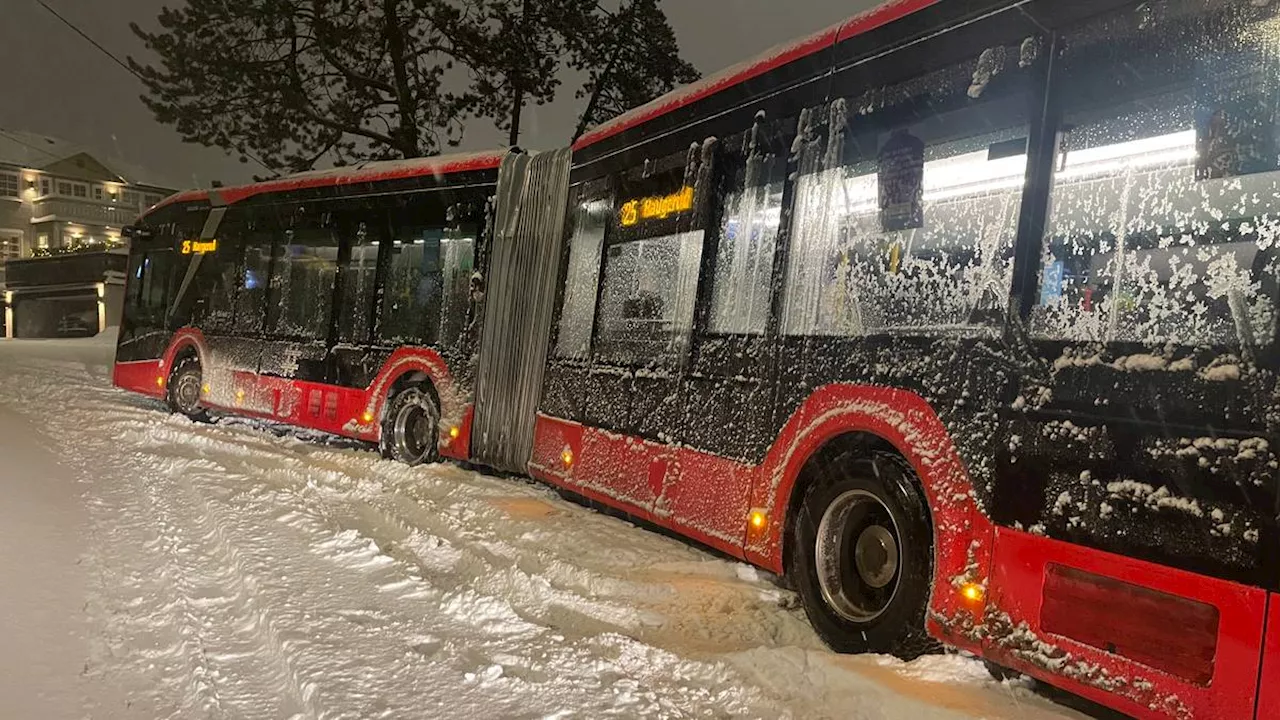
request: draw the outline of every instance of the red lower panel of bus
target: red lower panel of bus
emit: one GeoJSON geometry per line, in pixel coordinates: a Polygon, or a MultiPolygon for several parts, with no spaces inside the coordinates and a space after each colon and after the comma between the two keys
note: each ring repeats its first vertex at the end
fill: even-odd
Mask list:
{"type": "Polygon", "coordinates": [[[1269,720],[1273,718],[1280,718],[1280,597],[1274,594],[1269,597],[1268,612],[1267,635],[1265,640],[1256,717],[1260,720],[1269,720]]]}
{"type": "Polygon", "coordinates": [[[719,457],[606,432],[574,423],[538,416],[530,472],[534,477],[606,504],[638,518],[676,531],[694,540],[739,558],[743,558],[743,535],[748,526],[748,501],[753,475],[752,469],[719,457]]]}
{"type": "MultiPolygon", "coordinates": [[[[847,432],[874,432],[898,446],[921,478],[933,512],[936,543],[935,587],[949,590],[935,593],[931,602],[932,617],[953,617],[960,613],[981,613],[961,592],[971,585],[986,586],[992,526],[976,508],[968,478],[942,424],[923,399],[910,393],[884,388],[833,385],[818,389],[791,417],[761,465],[748,465],[702,452],[621,435],[546,416],[537,419],[530,473],[539,479],[599,501],[779,574],[783,572],[783,537],[794,488],[807,458],[827,441],[847,432]]],[[[979,642],[959,632],[946,637],[946,642],[963,649],[980,650],[979,642]]],[[[941,633],[938,621],[930,620],[930,631],[941,633]]]]}
{"type": "Polygon", "coordinates": [[[985,655],[992,660],[1137,717],[1247,718],[1252,716],[1267,600],[1266,591],[999,527],[997,531],[991,588],[984,617],[985,655]]]}
{"type": "Polygon", "coordinates": [[[202,404],[208,407],[252,417],[264,418],[371,442],[379,441],[383,407],[391,390],[400,379],[407,377],[428,379],[439,397],[441,414],[439,445],[441,455],[464,461],[469,459],[472,406],[455,386],[447,364],[437,352],[428,348],[401,347],[392,354],[368,388],[350,388],[221,368],[211,354],[202,333],[195,328],[185,328],[175,333],[163,359],[116,363],[113,370],[113,385],[159,399],[165,396],[168,371],[180,351],[189,350],[196,352],[205,371],[202,404]]]}
{"type": "Polygon", "coordinates": [[[113,371],[113,384],[120,388],[152,397],[161,398],[165,395],[165,379],[160,360],[147,360],[145,361],[115,363],[113,371]]]}

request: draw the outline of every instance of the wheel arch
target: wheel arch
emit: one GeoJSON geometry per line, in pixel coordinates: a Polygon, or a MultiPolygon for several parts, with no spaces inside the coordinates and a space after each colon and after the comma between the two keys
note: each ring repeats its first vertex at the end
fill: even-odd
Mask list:
{"type": "MultiPolygon", "coordinates": [[[[900,448],[887,439],[877,434],[863,430],[846,429],[824,441],[806,457],[786,498],[782,532],[782,561],[784,573],[790,570],[794,552],[793,531],[806,495],[818,478],[814,464],[830,461],[846,451],[852,451],[862,458],[871,458],[878,454],[892,455],[911,465],[910,461],[900,448]]],[[[911,474],[911,482],[922,494],[926,515],[925,519],[934,535],[935,553],[937,540],[933,517],[933,512],[924,484],[917,471],[911,474]]]]}
{"type": "Polygon", "coordinates": [[[452,413],[460,413],[460,402],[456,395],[453,379],[445,360],[434,350],[414,348],[400,348],[389,357],[366,391],[366,414],[375,418],[374,425],[380,430],[383,414],[390,398],[409,384],[422,384],[434,400],[441,417],[450,417],[452,413]]]}
{"type": "Polygon", "coordinates": [[[202,333],[194,328],[185,328],[178,331],[171,340],[162,360],[166,381],[171,375],[178,362],[188,357],[193,356],[197,358],[203,370],[208,370],[210,366],[206,344],[202,333]]]}
{"type": "Polygon", "coordinates": [[[395,395],[406,388],[416,386],[422,387],[432,399],[438,411],[441,407],[441,398],[434,379],[429,372],[423,369],[408,369],[398,375],[388,385],[380,401],[383,409],[395,395]]]}
{"type": "Polygon", "coordinates": [[[940,417],[919,394],[895,388],[834,384],[815,389],[792,414],[762,464],[752,494],[752,507],[761,508],[778,521],[770,523],[766,532],[746,536],[745,558],[779,574],[785,572],[791,527],[807,487],[803,485],[805,465],[844,442],[858,443],[871,452],[890,452],[904,459],[913,471],[924,495],[934,534],[934,577],[930,611],[950,615],[967,607],[958,593],[939,593],[938,588],[974,582],[985,585],[989,576],[993,526],[979,506],[970,475],[940,417]]]}

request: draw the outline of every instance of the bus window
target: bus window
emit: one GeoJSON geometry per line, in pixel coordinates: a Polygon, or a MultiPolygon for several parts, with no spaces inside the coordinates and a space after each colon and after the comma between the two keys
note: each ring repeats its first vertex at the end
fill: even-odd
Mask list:
{"type": "Polygon", "coordinates": [[[338,237],[330,216],[325,213],[314,218],[296,214],[291,228],[275,234],[276,240],[273,245],[271,273],[268,289],[268,331],[273,337],[319,340],[328,337],[337,267],[338,237]]]}
{"type": "Polygon", "coordinates": [[[140,296],[142,315],[148,319],[150,325],[163,327],[167,307],[169,287],[171,280],[173,260],[173,251],[169,248],[148,251],[145,258],[142,279],[142,288],[140,296]]]}
{"type": "Polygon", "coordinates": [[[598,360],[625,365],[678,364],[683,360],[691,333],[704,235],[703,223],[714,145],[710,142],[703,151],[696,146],[689,152],[671,155],[624,174],[620,179],[618,207],[610,222],[614,229],[604,252],[604,277],[599,310],[595,352],[598,360]]]}
{"type": "Polygon", "coordinates": [[[266,231],[256,231],[248,235],[241,251],[241,264],[237,269],[235,293],[235,325],[237,332],[248,334],[258,334],[263,332],[266,313],[267,286],[272,244],[271,236],[266,231]]]}
{"type": "Polygon", "coordinates": [[[786,334],[850,335],[934,332],[995,332],[995,310],[1006,305],[1011,284],[1012,258],[1027,158],[1027,74],[1018,64],[1019,49],[995,47],[959,64],[803,113],[800,123],[801,174],[797,186],[790,256],[786,275],[782,328],[786,334]]]}
{"type": "Polygon", "coordinates": [[[446,347],[457,347],[466,328],[471,301],[470,294],[471,278],[475,271],[475,256],[479,225],[473,219],[469,209],[456,207],[451,214],[458,213],[458,220],[450,223],[440,240],[441,312],[439,343],[446,347]]]}
{"type": "MultiPolygon", "coordinates": [[[[243,222],[236,209],[232,209],[224,221],[225,233],[220,239],[216,251],[197,256],[199,264],[191,287],[185,301],[189,309],[184,308],[183,313],[189,312],[191,322],[207,333],[215,334],[234,333],[236,328],[237,291],[242,270],[241,239],[244,233],[243,222]]],[[[257,329],[261,330],[260,318],[257,329]]]]}
{"type": "MultiPolygon", "coordinates": [[[[725,197],[714,270],[708,330],[714,334],[763,334],[770,309],[773,265],[781,216],[786,164],[780,150],[786,148],[786,139],[774,136],[779,123],[770,123],[760,114],[751,130],[738,139],[730,140],[724,159],[731,179],[731,187],[725,197]]],[[[786,123],[794,128],[795,118],[786,123]]]]}
{"type": "Polygon", "coordinates": [[[380,238],[364,220],[357,220],[345,229],[351,244],[350,257],[343,270],[343,294],[339,316],[339,341],[362,343],[369,340],[374,299],[376,295],[376,274],[380,238]]]}
{"type": "Polygon", "coordinates": [[[144,268],[145,256],[142,251],[136,251],[130,254],[127,275],[125,306],[126,310],[136,310],[141,304],[140,299],[142,291],[142,280],[144,268]]]}
{"type": "Polygon", "coordinates": [[[1280,235],[1280,165],[1277,161],[1277,111],[1280,50],[1275,41],[1276,10],[1216,1],[1205,15],[1205,3],[1175,2],[1154,21],[1130,10],[1101,18],[1065,36],[1066,56],[1053,84],[1066,116],[1044,249],[1039,300],[1032,317],[1033,334],[1050,339],[1237,346],[1270,343],[1275,327],[1276,240],[1280,235]]]}
{"type": "Polygon", "coordinates": [[[608,249],[600,317],[601,329],[597,346],[599,355],[606,360],[623,364],[644,365],[651,359],[673,360],[683,352],[691,328],[703,234],[699,231],[637,241],[613,246],[608,249]]]}
{"type": "Polygon", "coordinates": [[[391,221],[391,247],[384,288],[381,334],[384,339],[399,344],[433,345],[437,342],[443,293],[443,277],[441,257],[441,246],[445,230],[444,212],[436,203],[431,203],[430,213],[421,208],[403,208],[393,213],[391,221]]]}
{"type": "Polygon", "coordinates": [[[561,311],[556,351],[558,357],[572,359],[585,359],[589,356],[598,288],[603,244],[607,226],[613,213],[612,199],[603,183],[595,186],[579,188],[572,209],[572,234],[569,241],[569,262],[566,274],[564,299],[561,311]]]}

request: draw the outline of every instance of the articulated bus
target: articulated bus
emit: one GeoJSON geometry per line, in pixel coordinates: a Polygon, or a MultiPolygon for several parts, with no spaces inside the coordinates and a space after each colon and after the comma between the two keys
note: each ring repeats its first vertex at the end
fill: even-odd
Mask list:
{"type": "Polygon", "coordinates": [[[916,655],[942,643],[1137,717],[1280,718],[1280,606],[1277,307],[1280,302],[1280,3],[1257,0],[899,0],[655,101],[591,131],[568,149],[530,154],[515,150],[341,168],[238,187],[176,194],[135,224],[114,382],[196,418],[211,411],[272,419],[378,444],[387,457],[412,464],[446,458],[529,476],[772,572],[796,588],[815,629],[835,651],[916,655]]]}

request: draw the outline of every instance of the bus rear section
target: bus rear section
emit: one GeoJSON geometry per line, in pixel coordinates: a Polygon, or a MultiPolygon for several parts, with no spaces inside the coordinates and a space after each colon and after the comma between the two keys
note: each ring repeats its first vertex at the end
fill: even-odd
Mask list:
{"type": "Polygon", "coordinates": [[[531,474],[788,577],[820,635],[837,650],[914,655],[929,647],[928,636],[1138,717],[1278,717],[1275,598],[1277,587],[1277,241],[1280,228],[1276,8],[1242,2],[985,3],[892,4],[596,130],[576,146],[565,279],[539,411],[531,474]]]}

